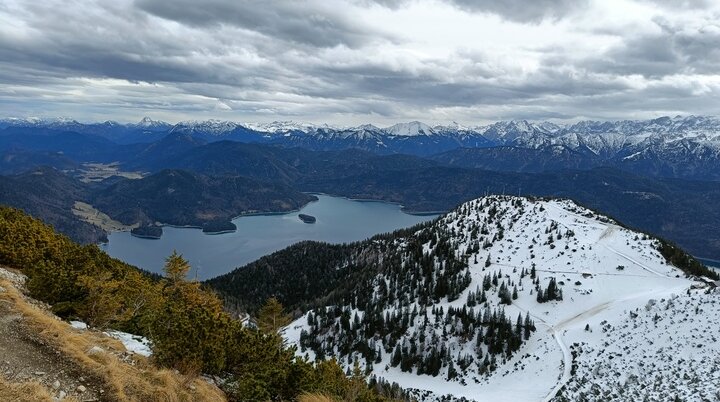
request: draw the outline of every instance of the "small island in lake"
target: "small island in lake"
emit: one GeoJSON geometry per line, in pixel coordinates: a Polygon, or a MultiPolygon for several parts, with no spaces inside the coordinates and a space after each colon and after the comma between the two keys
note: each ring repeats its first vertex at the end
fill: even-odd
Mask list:
{"type": "Polygon", "coordinates": [[[219,234],[235,232],[237,229],[236,225],[232,222],[227,220],[218,220],[214,221],[207,222],[202,225],[202,229],[203,233],[210,234],[219,234]]]}
{"type": "Polygon", "coordinates": [[[141,238],[154,239],[159,239],[162,235],[163,231],[162,227],[154,225],[146,225],[131,229],[131,235],[137,237],[141,238]]]}
{"type": "Polygon", "coordinates": [[[299,214],[299,218],[304,222],[310,224],[314,223],[316,222],[316,218],[313,216],[308,215],[304,214],[299,214]]]}

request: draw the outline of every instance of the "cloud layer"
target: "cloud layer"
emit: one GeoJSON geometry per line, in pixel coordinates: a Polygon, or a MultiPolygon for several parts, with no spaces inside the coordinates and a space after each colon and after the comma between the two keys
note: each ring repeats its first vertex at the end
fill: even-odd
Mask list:
{"type": "Polygon", "coordinates": [[[457,121],[469,124],[512,118],[576,120],[585,119],[641,118],[680,113],[714,114],[720,105],[720,7],[709,1],[619,0],[464,1],[360,0],[308,1],[211,0],[200,3],[188,0],[49,1],[33,2],[11,0],[0,4],[0,108],[4,115],[35,116],[68,115],[83,119],[136,120],[145,115],[172,120],[218,118],[248,121],[291,119],[340,124],[385,123],[416,118],[429,122],[457,121]]]}

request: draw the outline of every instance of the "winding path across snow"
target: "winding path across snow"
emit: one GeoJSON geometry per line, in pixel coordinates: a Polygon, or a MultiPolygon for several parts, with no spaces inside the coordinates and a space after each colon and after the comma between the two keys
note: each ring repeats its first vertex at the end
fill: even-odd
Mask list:
{"type": "MultiPolygon", "coordinates": [[[[625,302],[632,299],[640,297],[649,300],[655,295],[660,296],[664,294],[673,294],[672,290],[664,289],[630,295],[631,296],[611,301],[596,305],[572,317],[566,319],[553,326],[548,323],[541,318],[530,313],[531,317],[541,324],[547,326],[552,333],[563,354],[563,372],[554,388],[543,398],[542,402],[549,402],[555,397],[562,387],[566,385],[571,378],[572,364],[572,356],[567,346],[564,342],[561,335],[561,331],[569,325],[573,324],[582,319],[586,319],[591,316],[598,314],[612,305],[625,302]]],[[[686,286],[684,285],[674,290],[678,291],[686,286]]],[[[519,310],[528,311],[524,309],[516,305],[519,310]]]]}
{"type": "MultiPolygon", "coordinates": [[[[551,325],[539,317],[529,312],[530,311],[515,304],[516,308],[527,313],[539,324],[546,326],[553,335],[553,337],[561,349],[563,356],[563,372],[554,388],[543,398],[542,402],[548,402],[552,400],[563,386],[571,379],[572,356],[567,346],[564,342],[556,326],[551,325]]],[[[594,310],[597,306],[588,311],[594,310]]]]}
{"type": "Polygon", "coordinates": [[[546,396],[543,400],[543,402],[549,402],[555,397],[562,387],[564,387],[571,378],[572,360],[572,356],[568,348],[564,343],[559,332],[552,326],[550,328],[556,341],[560,347],[563,354],[563,372],[555,387],[546,396]]]}

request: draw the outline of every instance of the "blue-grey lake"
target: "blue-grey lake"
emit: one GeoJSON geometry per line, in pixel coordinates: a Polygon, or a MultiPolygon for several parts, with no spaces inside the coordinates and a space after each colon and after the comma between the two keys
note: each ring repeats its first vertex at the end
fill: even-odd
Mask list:
{"type": "Polygon", "coordinates": [[[109,242],[101,246],[109,255],[152,272],[161,273],[165,258],[175,250],[182,254],[192,265],[191,277],[203,280],[223,274],[273,252],[303,240],[314,240],[335,243],[344,243],[362,240],[377,234],[411,226],[432,219],[437,215],[413,215],[403,212],[399,205],[373,201],[360,201],[318,194],[319,200],[308,204],[298,212],[283,214],[244,216],[233,220],[237,227],[237,232],[213,235],[204,234],[200,229],[188,228],[164,227],[162,237],[158,239],[145,239],[134,237],[128,232],[114,232],[109,235],[109,242]],[[298,218],[299,212],[316,217],[316,224],[306,224],[298,218]]]}

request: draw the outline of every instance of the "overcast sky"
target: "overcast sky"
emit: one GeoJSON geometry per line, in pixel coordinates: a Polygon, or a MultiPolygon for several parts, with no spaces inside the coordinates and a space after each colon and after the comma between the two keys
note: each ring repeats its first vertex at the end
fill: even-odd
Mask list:
{"type": "Polygon", "coordinates": [[[81,120],[136,121],[145,116],[172,121],[215,118],[239,121],[293,120],[346,125],[420,120],[430,123],[480,124],[501,119],[561,120],[645,118],[679,114],[716,114],[720,103],[720,0],[440,0],[436,1],[390,0],[257,0],[41,0],[0,0],[0,116],[72,117],[81,120]]]}

